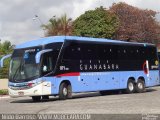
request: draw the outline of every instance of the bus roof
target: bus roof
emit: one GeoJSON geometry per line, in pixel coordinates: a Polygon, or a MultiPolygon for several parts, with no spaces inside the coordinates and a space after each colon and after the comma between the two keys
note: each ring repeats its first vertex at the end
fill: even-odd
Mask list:
{"type": "Polygon", "coordinates": [[[131,42],[127,42],[118,40],[114,40],[101,38],[97,38],[85,37],[69,36],[52,36],[50,37],[46,37],[35,40],[29,41],[16,46],[15,50],[16,49],[19,49],[31,47],[37,46],[41,46],[52,43],[60,42],[64,42],[66,40],[75,40],[79,41],[77,40],[84,41],[89,41],[94,42],[92,41],[97,42],[107,42],[116,43],[120,43],[124,44],[122,43],[137,44],[148,45],[152,45],[154,44],[143,43],[131,42]]]}

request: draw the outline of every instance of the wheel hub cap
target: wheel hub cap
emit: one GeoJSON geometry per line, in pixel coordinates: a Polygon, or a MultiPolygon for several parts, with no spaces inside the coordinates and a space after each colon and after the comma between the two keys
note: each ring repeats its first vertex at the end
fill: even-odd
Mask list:
{"type": "Polygon", "coordinates": [[[67,88],[63,88],[63,93],[66,97],[67,93],[67,88]]]}
{"type": "Polygon", "coordinates": [[[138,83],[138,87],[139,89],[143,89],[143,87],[142,83],[138,83]]]}
{"type": "Polygon", "coordinates": [[[132,83],[129,83],[129,90],[132,91],[133,91],[134,88],[132,83]]]}

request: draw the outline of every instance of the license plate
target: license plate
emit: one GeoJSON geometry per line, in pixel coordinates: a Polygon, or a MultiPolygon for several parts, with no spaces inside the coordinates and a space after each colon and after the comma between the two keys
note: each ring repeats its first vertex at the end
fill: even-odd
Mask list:
{"type": "Polygon", "coordinates": [[[23,96],[24,94],[24,92],[18,92],[19,97],[20,96],[23,96]]]}

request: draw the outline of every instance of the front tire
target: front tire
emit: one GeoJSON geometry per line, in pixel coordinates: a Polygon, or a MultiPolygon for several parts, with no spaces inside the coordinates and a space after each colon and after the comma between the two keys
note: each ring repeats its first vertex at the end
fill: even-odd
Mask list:
{"type": "Polygon", "coordinates": [[[70,84],[66,84],[64,81],[60,86],[59,93],[59,98],[60,100],[64,100],[67,99],[72,98],[72,88],[70,84]]]}
{"type": "Polygon", "coordinates": [[[136,91],[137,93],[141,93],[145,91],[145,84],[143,80],[139,79],[137,82],[136,87],[136,91]]]}
{"type": "Polygon", "coordinates": [[[126,93],[129,94],[136,92],[135,91],[135,82],[131,79],[129,79],[127,85],[126,93]]]}

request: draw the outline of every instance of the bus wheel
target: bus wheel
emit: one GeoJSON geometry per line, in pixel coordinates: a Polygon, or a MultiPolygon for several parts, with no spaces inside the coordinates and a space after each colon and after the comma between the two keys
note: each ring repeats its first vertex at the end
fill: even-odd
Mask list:
{"type": "Polygon", "coordinates": [[[145,85],[143,80],[139,79],[136,85],[136,92],[141,93],[145,91],[145,85]]]}
{"type": "Polygon", "coordinates": [[[135,82],[131,79],[129,79],[127,85],[126,93],[131,94],[129,93],[134,93],[135,91],[135,82]]]}
{"type": "Polygon", "coordinates": [[[41,96],[32,96],[32,100],[35,102],[40,102],[41,100],[41,96]]]}
{"type": "Polygon", "coordinates": [[[68,88],[68,93],[67,98],[70,99],[72,98],[72,87],[69,83],[68,88]]]}
{"type": "Polygon", "coordinates": [[[60,100],[64,100],[70,98],[72,98],[72,89],[70,84],[66,84],[64,81],[60,86],[59,94],[59,98],[60,100]]]}

